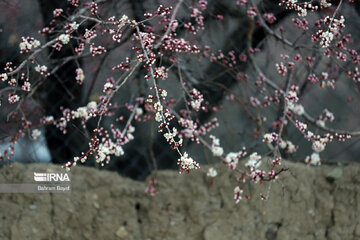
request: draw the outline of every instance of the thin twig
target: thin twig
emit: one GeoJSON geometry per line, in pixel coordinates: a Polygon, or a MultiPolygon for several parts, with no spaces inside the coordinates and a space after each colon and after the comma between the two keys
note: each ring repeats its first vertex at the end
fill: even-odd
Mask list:
{"type": "Polygon", "coordinates": [[[179,1],[175,7],[173,13],[169,22],[169,24],[165,33],[160,40],[154,47],[155,50],[159,48],[165,38],[167,37],[171,30],[171,25],[175,19],[178,11],[180,7],[183,2],[183,0],[179,0],[179,1]]]}
{"type": "MultiPolygon", "coordinates": [[[[134,72],[136,68],[140,65],[140,64],[139,60],[134,66],[130,72],[121,83],[119,82],[123,79],[121,78],[119,78],[116,82],[115,84],[116,88],[111,94],[107,100],[106,104],[105,105],[105,110],[109,104],[111,100],[115,94],[127,81],[134,72]]],[[[97,124],[97,127],[100,127],[100,124],[102,120],[103,116],[103,114],[101,114],[97,124]]]]}

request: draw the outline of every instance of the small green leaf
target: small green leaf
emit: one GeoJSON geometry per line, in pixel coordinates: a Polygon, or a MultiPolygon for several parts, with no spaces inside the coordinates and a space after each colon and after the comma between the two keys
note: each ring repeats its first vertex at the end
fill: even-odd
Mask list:
{"type": "Polygon", "coordinates": [[[343,172],[342,167],[337,167],[331,171],[331,172],[326,176],[331,179],[336,180],[342,177],[343,172]]]}

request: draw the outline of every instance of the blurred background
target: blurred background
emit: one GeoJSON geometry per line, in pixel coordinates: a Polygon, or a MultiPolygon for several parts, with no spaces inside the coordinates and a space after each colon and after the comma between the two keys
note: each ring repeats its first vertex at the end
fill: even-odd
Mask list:
{"type": "MultiPolygon", "coordinates": [[[[220,125],[210,133],[219,138],[225,153],[239,151],[245,146],[249,153],[256,151],[261,155],[269,151],[259,135],[256,122],[251,116],[259,114],[264,120],[265,133],[273,131],[271,127],[273,122],[278,120],[282,109],[280,104],[262,108],[251,108],[250,96],[256,97],[263,103],[264,95],[255,85],[258,75],[250,63],[237,60],[237,65],[230,69],[204,58],[182,55],[178,57],[183,65],[184,77],[191,87],[195,87],[203,93],[211,111],[200,113],[196,116],[201,123],[205,123],[214,118],[218,119],[220,125]]],[[[314,46],[314,48],[300,50],[303,56],[317,57],[312,69],[306,66],[297,67],[294,74],[295,84],[303,87],[303,93],[300,97],[300,102],[309,114],[316,118],[322,114],[322,110],[326,108],[335,114],[335,121],[327,124],[334,129],[360,130],[360,84],[352,82],[341,69],[336,69],[337,60],[324,58],[317,44],[311,42],[311,35],[317,30],[312,27],[315,20],[325,13],[308,13],[309,29],[306,33],[297,29],[292,21],[297,15],[278,6],[278,1],[255,1],[262,13],[273,12],[277,19],[270,27],[276,31],[281,27],[286,38],[292,41],[314,46]],[[336,80],[336,89],[321,88],[317,85],[307,84],[309,73],[329,72],[329,78],[336,80]]],[[[35,94],[22,103],[24,111],[33,124],[38,124],[41,116],[61,117],[60,106],[72,109],[85,105],[90,101],[98,101],[107,78],[112,77],[116,78],[121,74],[110,70],[132,53],[130,39],[132,29],[123,34],[124,41],[116,43],[105,37],[100,42],[108,49],[107,53],[95,57],[87,56],[73,61],[63,62],[66,57],[73,55],[73,48],[71,44],[60,52],[50,51],[44,53],[41,59],[50,69],[59,66],[57,71],[40,84],[35,94]],[[78,85],[75,80],[75,70],[80,65],[85,71],[85,80],[83,85],[78,85]]],[[[260,48],[261,52],[254,55],[257,64],[265,74],[280,86],[284,86],[285,81],[276,71],[275,64],[281,61],[280,54],[287,54],[291,57],[295,57],[295,52],[269,35],[259,26],[252,28],[245,7],[238,6],[234,0],[208,0],[208,5],[204,12],[205,28],[196,35],[190,35],[180,28],[177,34],[204,46],[209,45],[214,53],[221,49],[224,54],[234,50],[234,55],[247,54],[247,47],[250,41],[251,46],[260,48]]],[[[19,53],[19,45],[22,36],[31,36],[43,43],[54,36],[41,36],[38,31],[49,24],[54,9],[59,8],[67,9],[69,14],[75,10],[64,0],[53,1],[39,0],[0,0],[0,69],[4,69],[5,63],[11,61],[17,66],[25,57],[19,53]]],[[[105,168],[139,180],[144,179],[156,167],[160,169],[177,169],[178,154],[171,150],[162,135],[156,132],[157,122],[149,121],[135,123],[135,139],[124,147],[125,155],[114,159],[105,168]]],[[[65,135],[53,126],[42,127],[40,137],[35,141],[28,137],[20,138],[15,147],[15,154],[11,161],[27,162],[50,162],[62,164],[70,161],[88,148],[88,140],[80,129],[80,123],[74,122],[65,135]]],[[[119,18],[124,14],[139,20],[144,20],[143,14],[148,11],[155,11],[158,5],[173,6],[178,1],[134,0],[108,1],[99,3],[99,11],[103,19],[113,16],[119,18]]],[[[117,103],[120,110],[112,117],[104,119],[103,126],[108,129],[111,123],[120,124],[114,121],[119,115],[129,116],[130,112],[125,107],[125,103],[133,103],[138,96],[146,97],[150,93],[148,84],[144,81],[145,71],[140,67],[134,76],[117,94],[113,101],[117,103]]],[[[336,141],[329,143],[325,151],[320,154],[324,164],[351,161],[360,161],[360,138],[354,138],[348,141],[340,143],[336,141]]],[[[2,104],[0,114],[0,154],[9,147],[9,139],[19,126],[19,122],[7,118],[10,111],[14,110],[14,106],[7,103],[7,92],[1,91],[2,104]]],[[[312,154],[311,143],[306,141],[294,126],[290,124],[285,126],[284,137],[300,147],[295,154],[283,154],[290,160],[303,162],[306,156],[312,154]]],[[[341,15],[347,16],[345,32],[351,33],[355,43],[352,47],[359,51],[360,30],[356,23],[360,22],[359,10],[351,5],[343,4],[341,15]]],[[[179,110],[185,108],[176,67],[169,72],[169,78],[159,83],[177,103],[175,109],[179,110]]],[[[183,147],[199,164],[214,163],[220,161],[202,146],[186,140],[183,147]]],[[[189,6],[197,5],[197,1],[185,1],[179,15],[179,21],[186,22],[189,17],[189,6]]],[[[41,78],[37,73],[30,73],[30,81],[41,78]]],[[[165,57],[161,63],[168,68],[172,64],[165,57]]],[[[90,121],[87,127],[88,132],[94,128],[96,123],[90,121]]],[[[89,160],[88,165],[98,167],[89,160]]],[[[0,89],[6,85],[0,82],[0,89]]],[[[206,140],[211,141],[207,135],[206,140]]]]}

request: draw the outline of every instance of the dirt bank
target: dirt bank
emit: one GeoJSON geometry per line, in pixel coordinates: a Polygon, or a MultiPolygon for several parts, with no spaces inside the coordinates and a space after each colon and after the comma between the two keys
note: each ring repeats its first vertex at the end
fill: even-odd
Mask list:
{"type": "MultiPolygon", "coordinates": [[[[233,190],[237,183],[234,176],[223,166],[216,166],[219,174],[211,186],[206,176],[206,166],[188,175],[170,171],[161,171],[157,173],[158,185],[158,195],[152,197],[144,193],[147,183],[134,181],[122,177],[112,172],[100,171],[93,168],[77,167],[72,169],[71,181],[72,193],[12,194],[0,194],[0,239],[22,240],[27,239],[154,239],[202,239],[206,240],[255,239],[279,240],[294,239],[308,240],[313,239],[360,239],[360,164],[351,164],[335,171],[336,166],[326,166],[310,168],[302,164],[287,163],[294,176],[287,172],[283,173],[278,182],[272,184],[269,201],[258,200],[259,192],[266,194],[267,186],[260,187],[249,185],[244,186],[246,192],[251,192],[252,200],[242,200],[236,205],[233,200],[233,190]],[[333,176],[332,180],[326,180],[330,172],[333,176]]],[[[28,165],[16,164],[11,168],[7,166],[0,169],[0,183],[28,183],[33,176],[33,172],[42,172],[58,170],[59,166],[43,164],[32,164],[28,165]]]]}

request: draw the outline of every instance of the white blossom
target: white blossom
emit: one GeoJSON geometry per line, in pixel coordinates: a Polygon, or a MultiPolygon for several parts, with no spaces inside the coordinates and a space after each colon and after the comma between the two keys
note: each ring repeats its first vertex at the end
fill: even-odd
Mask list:
{"type": "Polygon", "coordinates": [[[131,125],[128,127],[127,133],[128,132],[129,133],[133,133],[135,131],[135,127],[131,125]]]}
{"type": "Polygon", "coordinates": [[[76,78],[75,78],[78,84],[82,84],[85,78],[84,72],[83,69],[79,68],[77,68],[76,71],[76,78]]]}
{"type": "Polygon", "coordinates": [[[305,110],[304,112],[304,107],[300,104],[295,104],[294,108],[292,110],[294,113],[300,116],[304,114],[305,110]]]}
{"type": "Polygon", "coordinates": [[[326,143],[321,141],[314,141],[312,147],[313,150],[317,152],[320,152],[324,150],[326,146],[326,143]]]}
{"type": "Polygon", "coordinates": [[[16,94],[12,94],[14,95],[10,95],[8,98],[9,103],[12,104],[13,104],[19,101],[20,99],[20,97],[16,94]]]}
{"type": "Polygon", "coordinates": [[[32,139],[35,140],[41,135],[41,131],[37,129],[34,129],[31,134],[32,139]]]}
{"type": "Polygon", "coordinates": [[[143,114],[143,109],[138,107],[138,108],[135,109],[135,112],[136,116],[139,116],[143,114]]]}
{"type": "Polygon", "coordinates": [[[161,92],[161,96],[164,97],[168,96],[167,95],[167,91],[166,90],[162,90],[161,92]]]}
{"type": "Polygon", "coordinates": [[[299,12],[299,16],[304,17],[308,16],[307,15],[307,10],[305,8],[301,9],[301,11],[299,12]]]}
{"type": "Polygon", "coordinates": [[[236,204],[240,203],[239,202],[242,198],[241,193],[242,195],[243,191],[239,186],[236,186],[234,189],[234,199],[236,204]]]}
{"type": "Polygon", "coordinates": [[[249,156],[249,160],[248,161],[245,165],[245,166],[250,167],[254,167],[256,169],[260,167],[261,163],[261,156],[256,152],[253,153],[249,156]]]}
{"type": "Polygon", "coordinates": [[[211,168],[208,169],[207,175],[208,177],[212,177],[213,178],[217,176],[217,172],[216,169],[215,169],[211,167],[211,168]]]}
{"type": "Polygon", "coordinates": [[[325,121],[321,120],[317,120],[316,123],[317,125],[321,127],[325,127],[325,121]]]}
{"type": "Polygon", "coordinates": [[[0,73],[0,80],[4,82],[8,79],[8,75],[6,73],[2,73],[1,75],[0,73]]]}
{"type": "Polygon", "coordinates": [[[155,119],[157,122],[161,122],[162,121],[162,117],[160,113],[158,111],[155,115],[155,119]]]}
{"type": "Polygon", "coordinates": [[[283,139],[280,139],[279,142],[279,146],[281,149],[285,149],[287,146],[286,140],[285,142],[283,139]]]}
{"type": "Polygon", "coordinates": [[[92,101],[88,103],[87,106],[88,109],[91,109],[95,111],[97,110],[97,103],[94,101],[92,101]]]}
{"type": "Polygon", "coordinates": [[[43,65],[42,66],[38,65],[35,67],[35,71],[42,73],[47,71],[47,66],[43,65]]]}
{"type": "Polygon", "coordinates": [[[212,144],[211,148],[213,155],[218,157],[223,155],[224,151],[222,147],[220,145],[220,140],[214,136],[212,135],[210,135],[210,137],[212,140],[212,144]]]}
{"type": "Polygon", "coordinates": [[[291,154],[292,153],[296,152],[297,148],[296,147],[291,141],[287,140],[286,142],[287,146],[287,152],[291,154]]]}
{"type": "Polygon", "coordinates": [[[231,152],[227,154],[225,158],[225,162],[230,163],[236,161],[237,163],[238,159],[238,154],[234,152],[231,152]]]}
{"type": "Polygon", "coordinates": [[[313,165],[317,165],[315,166],[321,165],[321,163],[319,153],[315,152],[310,155],[312,156],[308,156],[305,158],[305,162],[308,164],[313,165]]]}
{"type": "Polygon", "coordinates": [[[63,44],[68,44],[70,40],[70,35],[68,34],[61,34],[58,38],[59,41],[63,44]]]}
{"type": "Polygon", "coordinates": [[[329,7],[333,4],[327,2],[327,0],[321,0],[321,6],[325,8],[328,7],[329,7]]]}
{"type": "Polygon", "coordinates": [[[215,146],[213,147],[212,148],[212,152],[214,155],[215,156],[222,156],[224,152],[223,148],[219,146],[215,146]]]}
{"type": "Polygon", "coordinates": [[[74,30],[78,29],[79,24],[78,24],[75,22],[69,24],[72,30],[74,30]]]}
{"type": "Polygon", "coordinates": [[[154,105],[155,110],[159,111],[160,113],[163,109],[163,107],[160,102],[156,102],[154,105]]]}

